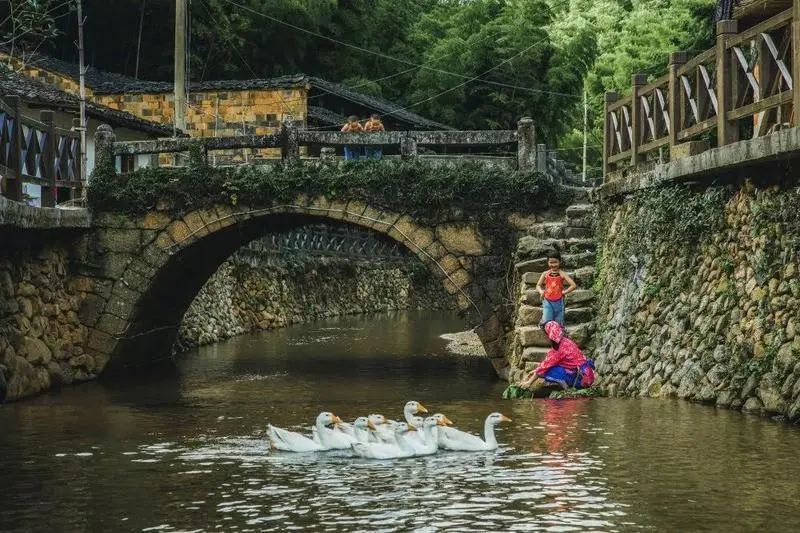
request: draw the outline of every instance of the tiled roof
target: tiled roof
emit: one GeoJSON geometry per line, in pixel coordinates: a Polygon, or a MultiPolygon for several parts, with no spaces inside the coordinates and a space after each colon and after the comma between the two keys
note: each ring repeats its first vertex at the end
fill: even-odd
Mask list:
{"type": "Polygon", "coordinates": [[[309,119],[314,119],[326,125],[333,126],[340,126],[347,121],[345,116],[325,108],[316,106],[309,106],[307,108],[307,114],[309,119]]]}
{"type": "Polygon", "coordinates": [[[315,77],[308,77],[312,87],[377,111],[384,115],[416,126],[439,130],[448,130],[453,128],[418,115],[394,103],[383,98],[372,96],[359,92],[340,84],[331,82],[315,77]]]}
{"type": "MultiPolygon", "coordinates": [[[[40,105],[51,106],[77,112],[80,102],[78,97],[29,78],[8,69],[1,69],[0,74],[0,95],[18,96],[25,101],[40,105]]],[[[171,126],[166,126],[145,120],[128,113],[93,103],[87,101],[87,112],[89,116],[116,126],[120,126],[160,136],[172,136],[173,130],[171,126]]]]}
{"type": "MultiPolygon", "coordinates": [[[[448,126],[425,118],[383,98],[367,95],[337,83],[330,82],[321,78],[299,74],[273,78],[244,80],[222,80],[190,83],[189,92],[254,90],[261,89],[290,89],[310,86],[324,92],[337,96],[414,126],[438,130],[445,129],[453,129],[448,126]]],[[[86,73],[86,84],[97,94],[125,94],[166,93],[173,91],[173,84],[168,82],[141,80],[120,74],[103,71],[89,66],[86,73]]],[[[40,54],[31,56],[28,62],[43,69],[58,73],[75,80],[79,77],[78,65],[40,54]]]]}

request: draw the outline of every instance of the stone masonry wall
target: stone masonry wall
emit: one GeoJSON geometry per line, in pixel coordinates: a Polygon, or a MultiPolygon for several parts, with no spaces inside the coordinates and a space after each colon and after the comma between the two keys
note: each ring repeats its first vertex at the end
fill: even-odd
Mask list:
{"type": "Polygon", "coordinates": [[[33,231],[12,242],[10,235],[0,235],[5,244],[0,250],[0,399],[14,400],[65,384],[95,378],[95,360],[83,351],[88,331],[79,321],[80,306],[86,294],[85,279],[70,276],[71,261],[68,240],[63,244],[51,244],[49,240],[39,241],[33,231]]]}
{"type": "Polygon", "coordinates": [[[595,287],[599,295],[595,357],[601,382],[614,394],[656,397],[677,397],[724,407],[784,416],[796,421],[800,415],[800,186],[756,185],[746,182],[722,188],[655,190],[645,190],[619,204],[604,205],[598,235],[601,241],[595,287]]]}
{"type": "Polygon", "coordinates": [[[224,263],[196,297],[184,318],[175,350],[181,351],[253,331],[275,329],[291,324],[349,314],[372,313],[395,310],[432,309],[453,309],[456,303],[443,289],[441,283],[432,277],[425,266],[412,259],[407,262],[355,262],[351,259],[316,257],[301,261],[276,259],[252,265],[233,259],[224,263]]]}

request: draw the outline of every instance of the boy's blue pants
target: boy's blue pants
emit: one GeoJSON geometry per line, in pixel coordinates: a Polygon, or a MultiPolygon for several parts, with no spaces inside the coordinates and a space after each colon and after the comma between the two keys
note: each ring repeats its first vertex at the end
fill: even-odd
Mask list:
{"type": "Polygon", "coordinates": [[[345,160],[355,160],[359,159],[362,154],[362,148],[358,147],[344,146],[344,152],[345,160]]]}
{"type": "Polygon", "coordinates": [[[564,299],[553,301],[543,298],[542,303],[543,313],[542,315],[541,326],[551,321],[556,321],[563,327],[565,327],[565,320],[564,316],[565,308],[564,299]]]}

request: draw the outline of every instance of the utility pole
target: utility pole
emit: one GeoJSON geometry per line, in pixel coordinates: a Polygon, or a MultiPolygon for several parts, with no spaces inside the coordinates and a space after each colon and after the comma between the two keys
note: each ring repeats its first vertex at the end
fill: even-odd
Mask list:
{"type": "Polygon", "coordinates": [[[142,6],[141,4],[139,27],[137,45],[136,57],[135,70],[135,78],[138,80],[139,76],[140,54],[143,30],[144,15],[145,15],[146,0],[142,0],[142,6]]]}
{"type": "Polygon", "coordinates": [[[587,161],[588,151],[588,113],[589,109],[588,102],[588,96],[586,88],[584,88],[583,100],[584,110],[584,118],[583,141],[583,159],[582,180],[585,184],[587,180],[587,171],[588,165],[587,161]]]}
{"type": "Polygon", "coordinates": [[[85,80],[86,70],[84,54],[84,24],[85,20],[83,16],[82,5],[82,0],[77,0],[78,36],[79,66],[79,85],[80,107],[81,162],[81,180],[85,181],[87,176],[87,130],[86,99],[85,80]]]}
{"type": "Polygon", "coordinates": [[[177,137],[177,130],[185,130],[186,126],[185,121],[186,99],[186,50],[187,34],[187,0],[176,0],[175,38],[174,99],[174,133],[177,137]]]}

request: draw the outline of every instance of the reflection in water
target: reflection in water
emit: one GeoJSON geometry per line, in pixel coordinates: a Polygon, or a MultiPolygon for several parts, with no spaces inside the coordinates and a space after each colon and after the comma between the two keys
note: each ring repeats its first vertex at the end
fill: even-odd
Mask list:
{"type": "Polygon", "coordinates": [[[0,408],[1,531],[219,530],[237,531],[453,529],[458,531],[517,530],[792,530],[800,525],[793,510],[800,495],[794,458],[800,439],[796,428],[762,419],[681,402],[603,399],[504,402],[498,399],[503,388],[486,361],[445,355],[438,334],[460,328],[458,319],[413,312],[369,320],[353,318],[308,325],[238,339],[181,356],[178,376],[117,384],[91,384],[0,408]],[[320,454],[270,454],[263,436],[266,422],[307,432],[318,411],[328,409],[348,419],[374,411],[400,418],[403,403],[409,399],[418,399],[434,410],[446,413],[460,427],[480,434],[486,414],[501,410],[515,421],[498,429],[498,453],[447,453],[386,463],[356,459],[343,452],[320,454]]]}

